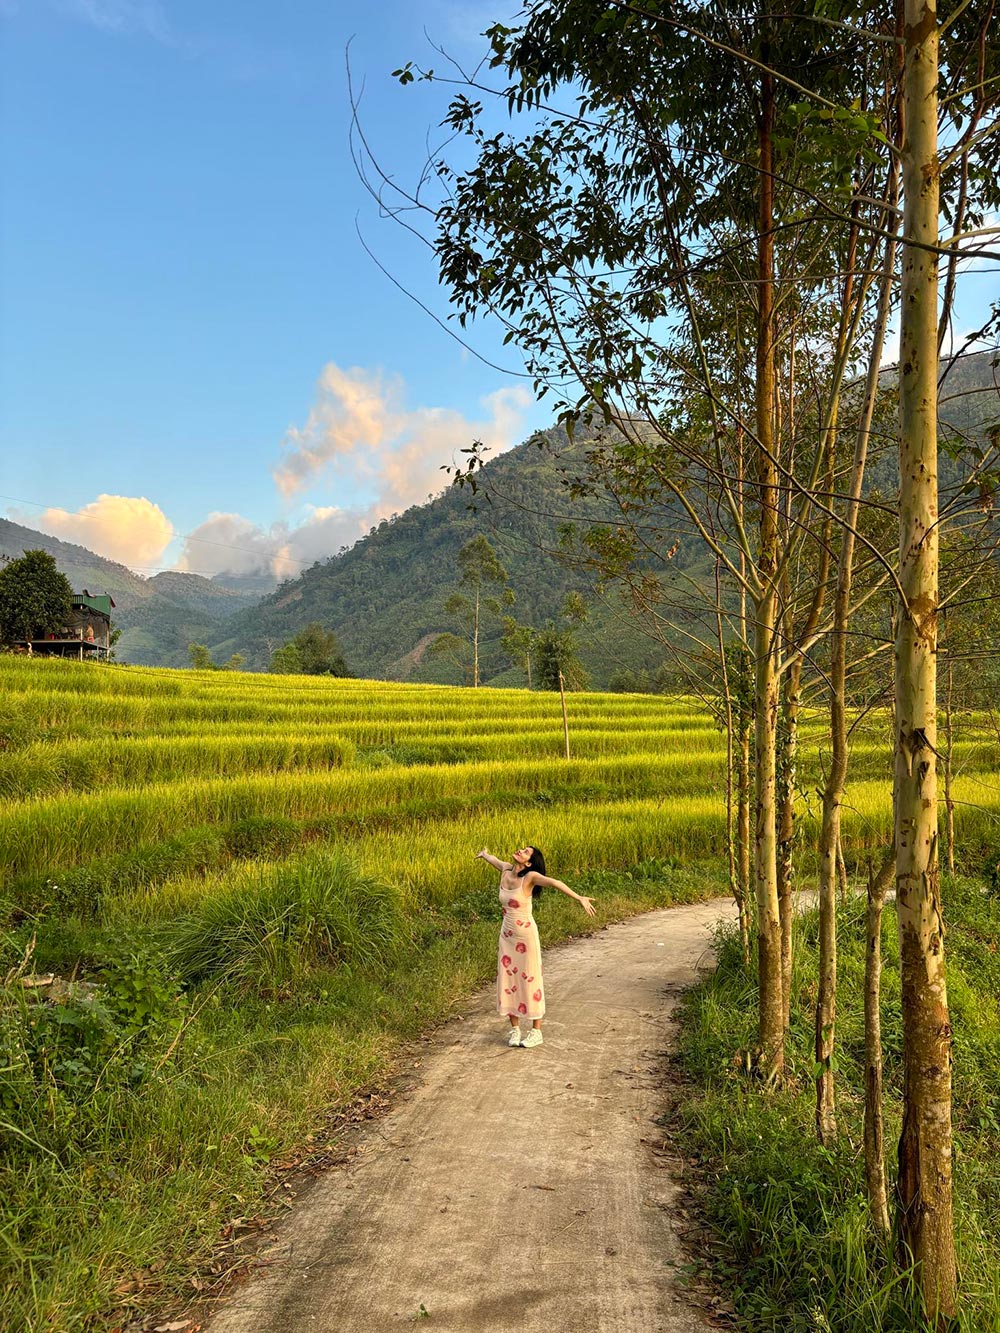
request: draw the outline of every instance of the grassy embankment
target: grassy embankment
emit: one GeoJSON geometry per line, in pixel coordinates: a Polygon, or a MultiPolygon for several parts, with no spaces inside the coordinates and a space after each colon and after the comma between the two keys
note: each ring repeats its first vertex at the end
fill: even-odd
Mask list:
{"type": "MultiPolygon", "coordinates": [[[[708,1267],[739,1311],[739,1327],[749,1333],[877,1333],[925,1333],[909,1283],[899,1276],[872,1228],[864,1194],[862,1135],[863,1107],[865,922],[863,893],[840,909],[838,955],[837,1071],[839,1139],[831,1149],[820,1147],[814,1134],[813,1031],[818,954],[816,912],[806,915],[797,936],[790,1038],[791,1076],[788,1088],[769,1095],[752,1086],[734,1062],[734,1052],[754,1046],[755,982],[744,970],[738,939],[729,930],[721,932],[718,969],[686,997],[682,1013],[682,1063],[691,1078],[679,1109],[688,1150],[701,1156],[702,1195],[708,1222],[719,1240],[708,1267]]],[[[951,877],[944,880],[950,1013],[955,1035],[954,1096],[956,1230],[962,1296],[954,1333],[996,1333],[1000,1328],[1000,1025],[1000,895],[980,878],[951,877]]],[[[891,1159],[900,1129],[902,1083],[899,960],[895,918],[891,902],[883,917],[882,1034],[886,1065],[886,1145],[891,1159]]]]}

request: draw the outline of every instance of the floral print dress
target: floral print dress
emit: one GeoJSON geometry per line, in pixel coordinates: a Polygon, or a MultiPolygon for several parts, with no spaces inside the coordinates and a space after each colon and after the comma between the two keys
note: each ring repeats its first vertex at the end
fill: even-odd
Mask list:
{"type": "Polygon", "coordinates": [[[534,1020],[542,1018],[545,1012],[540,945],[537,927],[532,916],[532,895],[530,889],[506,889],[502,879],[499,897],[504,911],[498,951],[497,992],[497,1009],[499,1014],[534,1020]]]}

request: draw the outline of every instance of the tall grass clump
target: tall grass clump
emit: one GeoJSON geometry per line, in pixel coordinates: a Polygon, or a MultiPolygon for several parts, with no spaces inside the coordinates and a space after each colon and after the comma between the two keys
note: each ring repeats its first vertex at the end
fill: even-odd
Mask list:
{"type": "Polygon", "coordinates": [[[340,851],[323,851],[277,864],[248,864],[230,876],[217,891],[203,898],[195,910],[171,924],[164,953],[188,984],[214,978],[248,989],[273,990],[294,982],[318,967],[388,968],[406,935],[400,898],[394,889],[361,872],[353,858],[340,851]]]}

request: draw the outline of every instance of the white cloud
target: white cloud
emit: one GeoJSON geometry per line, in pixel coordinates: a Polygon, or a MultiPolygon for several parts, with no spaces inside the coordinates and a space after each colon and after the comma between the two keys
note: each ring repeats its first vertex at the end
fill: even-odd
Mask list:
{"type": "Polygon", "coordinates": [[[361,512],[334,508],[307,506],[304,519],[295,526],[280,520],[264,526],[235,513],[213,513],[187,537],[176,567],[210,577],[216,574],[245,574],[268,570],[280,579],[298,576],[307,565],[337,553],[342,547],[352,545],[366,530],[361,512]]]}
{"type": "Polygon", "coordinates": [[[363,510],[372,522],[421,502],[442,488],[441,467],[451,462],[459,450],[479,439],[496,454],[515,444],[531,394],[522,387],[504,388],[482,399],[483,416],[473,420],[450,408],[405,407],[402,381],[358,368],[344,370],[330,362],[318,379],[316,399],[303,427],[290,427],[282,444],[282,455],[273,472],[278,489],[287,499],[319,479],[338,481],[347,491],[372,497],[363,510]]]}
{"type": "Polygon", "coordinates": [[[209,576],[218,573],[244,574],[270,568],[276,546],[284,537],[284,532],[276,532],[274,527],[269,531],[236,513],[215,511],[185,538],[184,546],[176,568],[209,576]]]}
{"type": "Polygon", "coordinates": [[[287,533],[287,540],[275,552],[271,567],[278,578],[295,577],[308,565],[336,554],[343,548],[351,546],[370,528],[365,516],[357,510],[309,506],[305,520],[287,533]]]}
{"type": "Polygon", "coordinates": [[[53,507],[40,514],[19,516],[19,521],[64,540],[81,545],[105,557],[135,569],[147,569],[156,565],[173,536],[173,525],[158,505],[143,497],[102,494],[75,513],[53,507]]]}
{"type": "Polygon", "coordinates": [[[357,368],[345,370],[330,363],[318,379],[316,399],[303,427],[290,427],[282,444],[282,456],[272,472],[279,491],[287,500],[319,482],[335,483],[350,499],[339,505],[306,504],[299,522],[280,520],[262,526],[234,513],[214,512],[188,536],[177,566],[204,574],[247,573],[267,568],[279,578],[294,577],[314,561],[325,559],[352,545],[381,520],[423,501],[443,488],[442,466],[451,462],[459,450],[478,438],[496,454],[513,445],[522,433],[524,413],[532,398],[524,388],[504,388],[482,399],[482,418],[473,420],[450,408],[405,408],[403,381],[357,368]]]}

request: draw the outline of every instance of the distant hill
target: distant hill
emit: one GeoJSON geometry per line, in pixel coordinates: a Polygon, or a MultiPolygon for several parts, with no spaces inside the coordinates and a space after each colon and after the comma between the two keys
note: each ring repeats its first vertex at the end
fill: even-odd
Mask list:
{"type": "MultiPolygon", "coordinates": [[[[450,487],[433,500],[383,522],[349,550],[316,564],[276,589],[268,575],[204,577],[167,570],[147,580],[80,547],[0,519],[0,551],[16,556],[32,546],[50,550],[76,590],[111,593],[117,604],[115,620],[124,630],[118,653],[122,660],[155,665],[186,666],[190,641],[206,642],[218,661],[241,651],[250,670],[267,670],[272,652],[314,619],[335,631],[351,669],[360,676],[458,683],[462,673],[457,666],[427,652],[439,633],[453,627],[442,606],[457,584],[457,551],[478,531],[488,536],[508,571],[517,602],[512,611],[521,622],[539,627],[557,615],[567,590],[583,591],[592,608],[590,621],[579,631],[580,652],[595,687],[605,687],[617,669],[655,671],[664,661],[665,647],[644,635],[642,625],[613,591],[599,597],[590,575],[558,558],[564,526],[586,527],[612,517],[610,501],[592,495],[571,498],[567,482],[580,471],[587,443],[571,444],[561,430],[543,432],[544,449],[527,442],[494,459],[483,470],[479,495],[450,487]]],[[[947,375],[942,393],[942,487],[960,486],[968,465],[948,456],[948,442],[959,438],[985,440],[1000,421],[995,353],[962,357],[947,375]]],[[[663,547],[681,538],[670,567],[676,579],[707,587],[712,573],[703,548],[667,504],[657,525],[663,547]]],[[[868,483],[890,501],[897,488],[891,395],[894,371],[885,371],[884,449],[872,461],[868,483]]],[[[502,651],[496,622],[485,626],[480,658],[483,677],[488,683],[518,685],[524,677],[502,651]]]]}
{"type": "Polygon", "coordinates": [[[44,549],[50,553],[77,592],[109,593],[115,602],[114,623],[123,630],[117,649],[119,660],[149,665],[189,665],[188,644],[192,641],[207,641],[219,636],[220,624],[259,598],[275,581],[257,577],[248,590],[238,590],[219,580],[209,580],[197,575],[168,571],[145,580],[123,565],[100,556],[82,547],[0,518],[0,553],[17,559],[27,549],[44,549]]]}
{"type": "MultiPolygon", "coordinates": [[[[545,450],[528,441],[488,463],[481,474],[482,488],[474,500],[469,490],[452,489],[379,525],[353,547],[280,586],[274,594],[226,623],[226,634],[211,645],[217,658],[239,650],[251,668],[265,669],[272,650],[314,619],[335,630],[348,663],[358,675],[430,681],[459,681],[461,673],[455,665],[426,653],[431,640],[453,626],[442,606],[458,582],[457,553],[477,531],[486,534],[508,572],[517,600],[512,612],[520,621],[539,627],[558,614],[566,591],[581,590],[592,605],[591,620],[578,632],[582,658],[595,686],[604,686],[618,668],[655,670],[663,661],[664,648],[646,637],[614,592],[598,599],[588,576],[557,558],[561,527],[569,522],[585,526],[611,517],[609,501],[591,497],[571,499],[564,483],[580,469],[586,444],[570,444],[561,430],[545,432],[545,450]]],[[[495,622],[486,628],[481,654],[484,680],[518,685],[525,679],[502,652],[495,622]]],[[[676,567],[698,579],[707,575],[707,561],[699,544],[688,541],[675,558],[676,567]]]]}
{"type": "MultiPolygon", "coordinates": [[[[442,605],[457,583],[456,555],[463,543],[480,530],[489,537],[510,575],[519,620],[538,626],[557,614],[566,590],[577,589],[588,594],[593,606],[591,621],[580,631],[581,653],[595,686],[606,686],[615,669],[654,670],[664,661],[664,647],[644,636],[641,625],[613,593],[596,600],[586,575],[556,558],[560,527],[567,522],[584,526],[610,518],[609,502],[592,497],[571,500],[565,482],[579,470],[586,444],[571,445],[560,430],[544,432],[545,450],[527,442],[489,462],[480,475],[486,495],[472,514],[469,491],[453,489],[380,525],[348,551],[311,568],[253,608],[234,617],[214,645],[217,658],[240,650],[252,668],[265,669],[272,650],[313,619],[335,630],[347,660],[359,675],[434,681],[458,680],[456,668],[426,653],[436,634],[451,627],[442,605]]],[[[942,394],[943,442],[962,436],[983,439],[1000,417],[994,352],[961,357],[947,376],[942,394]]],[[[712,574],[704,549],[666,505],[660,523],[663,546],[679,535],[681,544],[671,563],[677,577],[706,586],[712,574]]],[[[873,459],[870,481],[889,500],[899,483],[891,437],[894,418],[891,396],[894,371],[886,372],[889,447],[873,459]]],[[[501,651],[496,633],[487,633],[483,654],[484,679],[517,685],[523,678],[501,651]]],[[[942,485],[958,485],[964,469],[942,451],[942,485]]]]}

